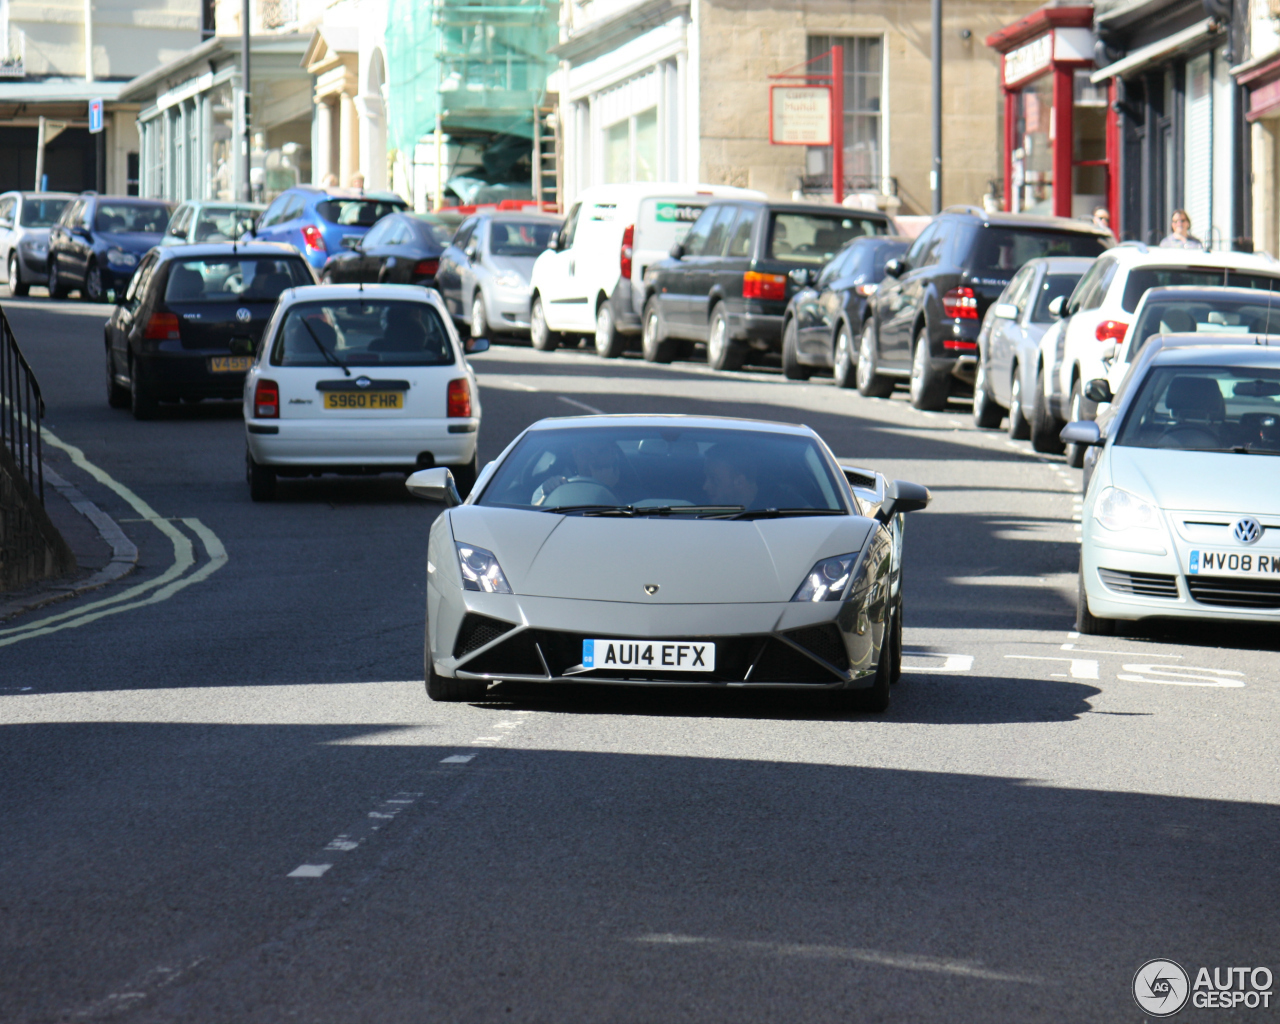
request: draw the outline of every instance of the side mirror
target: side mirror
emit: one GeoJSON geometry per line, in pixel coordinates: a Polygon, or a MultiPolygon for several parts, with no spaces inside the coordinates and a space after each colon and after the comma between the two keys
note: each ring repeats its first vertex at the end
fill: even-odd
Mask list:
{"type": "Polygon", "coordinates": [[[1110,403],[1114,397],[1110,387],[1109,380],[1105,378],[1098,378],[1088,381],[1084,389],[1084,396],[1089,400],[1096,403],[1110,403]]]}
{"type": "Polygon", "coordinates": [[[230,339],[229,346],[229,350],[232,355],[239,356],[250,356],[255,354],[257,347],[257,343],[252,338],[245,336],[238,336],[230,339]]]}
{"type": "Polygon", "coordinates": [[[682,259],[685,253],[683,242],[676,242],[669,251],[670,258],[677,260],[682,259]]]}
{"type": "Polygon", "coordinates": [[[1051,315],[1056,318],[1061,318],[1066,300],[1066,296],[1057,296],[1049,303],[1048,310],[1051,315]]]}
{"type": "Polygon", "coordinates": [[[460,505],[462,500],[457,490],[452,473],[445,467],[436,467],[417,471],[406,479],[406,488],[413,495],[433,502],[442,503],[449,507],[460,505]]]}
{"type": "Polygon", "coordinates": [[[562,244],[562,240],[561,233],[557,232],[550,237],[547,246],[547,251],[560,251],[562,244]]]}
{"type": "Polygon", "coordinates": [[[887,485],[884,499],[875,517],[882,523],[887,524],[898,514],[922,510],[926,508],[931,501],[931,493],[926,487],[908,481],[894,480],[887,485]]]}
{"type": "Polygon", "coordinates": [[[992,311],[992,315],[997,318],[1009,320],[1016,320],[1019,313],[1015,304],[1004,302],[994,304],[992,311]]]}
{"type": "Polygon", "coordinates": [[[893,258],[885,263],[884,271],[886,275],[895,279],[901,276],[906,268],[905,262],[898,258],[893,258]]]}
{"type": "Polygon", "coordinates": [[[1104,442],[1099,426],[1093,421],[1074,421],[1066,425],[1060,432],[1060,439],[1065,443],[1071,443],[1089,447],[1101,446],[1104,442]]]}
{"type": "Polygon", "coordinates": [[[465,250],[465,254],[469,261],[473,262],[477,259],[479,252],[478,242],[473,239],[467,246],[465,250]]]}
{"type": "Polygon", "coordinates": [[[490,350],[490,340],[486,338],[478,338],[472,337],[467,339],[465,346],[465,352],[469,355],[481,353],[490,350]]]}

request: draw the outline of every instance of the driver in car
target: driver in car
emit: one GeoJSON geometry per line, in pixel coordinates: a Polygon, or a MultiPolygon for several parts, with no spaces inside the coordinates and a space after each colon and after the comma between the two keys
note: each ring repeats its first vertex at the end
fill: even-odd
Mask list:
{"type": "Polygon", "coordinates": [[[533,494],[532,505],[541,506],[556,489],[567,483],[594,483],[610,491],[617,487],[622,478],[622,459],[620,451],[615,443],[598,441],[584,443],[574,447],[572,452],[576,469],[575,476],[554,475],[543,481],[533,494]]]}
{"type": "Polygon", "coordinates": [[[748,509],[806,507],[810,505],[795,490],[787,485],[760,481],[758,461],[750,450],[739,445],[720,443],[708,449],[704,457],[705,478],[703,488],[710,504],[742,507],[748,509]]]}

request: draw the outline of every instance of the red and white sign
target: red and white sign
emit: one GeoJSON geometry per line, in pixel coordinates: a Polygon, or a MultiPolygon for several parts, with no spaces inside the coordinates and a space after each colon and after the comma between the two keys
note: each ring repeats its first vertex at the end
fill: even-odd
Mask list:
{"type": "Polygon", "coordinates": [[[831,145],[831,89],[827,86],[776,86],[770,86],[770,143],[777,145],[797,145],[816,146],[831,145]]]}

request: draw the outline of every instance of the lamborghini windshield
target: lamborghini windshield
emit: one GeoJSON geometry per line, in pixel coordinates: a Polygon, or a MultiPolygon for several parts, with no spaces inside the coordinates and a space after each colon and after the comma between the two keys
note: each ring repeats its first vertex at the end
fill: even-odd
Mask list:
{"type": "Polygon", "coordinates": [[[710,518],[847,514],[842,484],[826,452],[810,437],[770,432],[720,428],[622,425],[531,430],[498,469],[477,504],[569,513],[686,516],[710,518]]]}

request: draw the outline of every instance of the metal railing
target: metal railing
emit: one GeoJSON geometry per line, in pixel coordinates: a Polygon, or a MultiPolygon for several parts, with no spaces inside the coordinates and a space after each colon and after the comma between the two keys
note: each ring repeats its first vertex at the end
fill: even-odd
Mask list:
{"type": "Polygon", "coordinates": [[[37,379],[22,353],[4,312],[0,308],[0,443],[7,447],[19,471],[43,504],[44,498],[40,422],[44,413],[44,405],[37,379]]]}
{"type": "MultiPolygon", "coordinates": [[[[898,179],[894,176],[884,177],[846,174],[844,178],[844,190],[846,195],[856,192],[871,192],[888,196],[897,196],[899,189],[898,179]]],[[[807,175],[800,176],[801,191],[806,195],[828,193],[832,192],[833,182],[832,174],[828,172],[823,174],[807,175]]]]}

